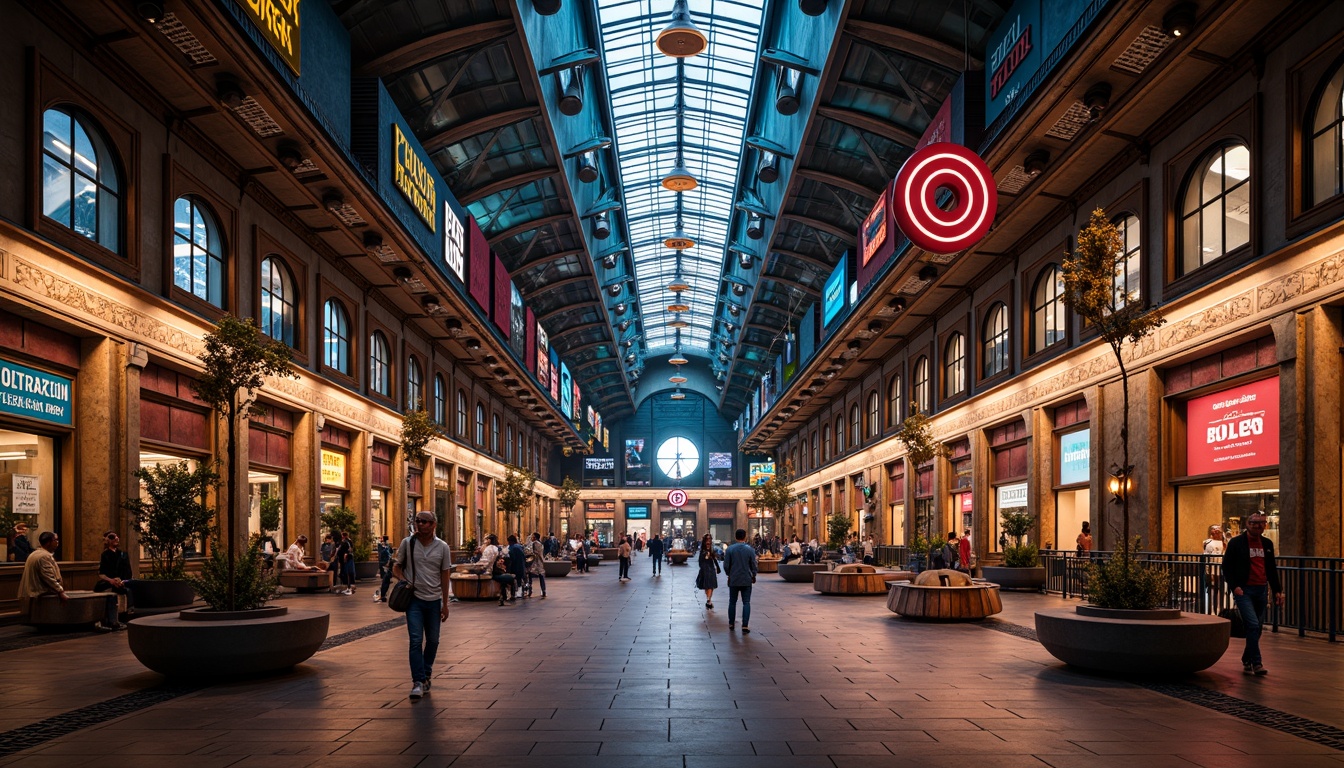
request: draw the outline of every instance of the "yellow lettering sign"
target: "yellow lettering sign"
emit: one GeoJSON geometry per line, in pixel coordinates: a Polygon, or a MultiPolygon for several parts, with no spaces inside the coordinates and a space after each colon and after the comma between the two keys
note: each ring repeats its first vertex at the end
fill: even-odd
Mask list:
{"type": "Polygon", "coordinates": [[[433,175],[425,162],[412,146],[397,123],[392,125],[393,155],[393,176],[394,184],[433,232],[436,228],[435,219],[437,210],[436,191],[433,175]]]}
{"type": "Polygon", "coordinates": [[[268,42],[282,57],[295,74],[300,74],[300,0],[245,0],[240,4],[268,42]]]}
{"type": "Polygon", "coordinates": [[[346,487],[346,464],[347,458],[345,454],[323,449],[321,453],[321,481],[323,485],[346,487]]]}

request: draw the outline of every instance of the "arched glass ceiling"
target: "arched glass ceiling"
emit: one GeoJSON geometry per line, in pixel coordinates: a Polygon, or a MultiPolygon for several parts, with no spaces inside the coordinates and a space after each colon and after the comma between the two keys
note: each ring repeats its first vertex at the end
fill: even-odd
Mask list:
{"type": "MultiPolygon", "coordinates": [[[[652,351],[674,345],[676,329],[668,325],[674,318],[665,310],[674,297],[666,288],[675,274],[675,255],[661,241],[676,228],[676,194],[664,189],[660,182],[676,161],[677,60],[663,55],[654,45],[656,35],[669,21],[673,0],[598,0],[598,12],[615,127],[615,144],[623,186],[623,195],[638,283],[646,349],[652,351]]],[[[692,288],[681,297],[692,309],[680,318],[692,324],[681,332],[683,347],[707,350],[724,259],[752,79],[756,64],[764,3],[759,0],[689,0],[693,21],[709,39],[705,52],[684,60],[682,153],[685,164],[700,185],[682,196],[682,227],[698,244],[682,254],[682,275],[692,288]]]]}

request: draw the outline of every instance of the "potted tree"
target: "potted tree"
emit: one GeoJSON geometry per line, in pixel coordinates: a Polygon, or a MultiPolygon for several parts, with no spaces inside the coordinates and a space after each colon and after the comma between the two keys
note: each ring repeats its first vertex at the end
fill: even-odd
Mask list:
{"type": "Polygon", "coordinates": [[[506,464],[504,477],[499,483],[496,495],[497,505],[508,517],[513,531],[522,539],[525,534],[521,529],[521,514],[527,507],[531,499],[536,480],[535,474],[528,468],[506,464]]]}
{"type": "MultiPolygon", "coordinates": [[[[750,505],[760,513],[769,512],[779,526],[782,522],[786,512],[795,499],[794,491],[791,487],[791,467],[786,461],[777,466],[777,472],[768,478],[765,483],[753,487],[750,501],[750,505]]],[[[758,559],[758,571],[765,573],[777,572],[781,557],[767,552],[758,559]]]]}
{"type": "Polygon", "coordinates": [[[222,417],[226,459],[226,503],[217,516],[225,546],[216,548],[195,584],[209,607],[137,619],[130,623],[128,637],[131,650],[144,665],[163,674],[178,676],[229,676],[255,674],[286,669],[311,657],[325,639],[330,620],[327,612],[264,605],[274,587],[259,574],[260,553],[255,542],[239,556],[236,524],[245,514],[247,472],[238,457],[237,437],[267,376],[296,377],[290,367],[290,348],[263,335],[252,321],[226,316],[204,337],[203,370],[192,384],[195,395],[222,417]]]}
{"type": "Polygon", "coordinates": [[[1046,569],[1038,561],[1039,550],[1037,545],[1026,540],[1035,518],[1025,510],[1006,510],[1001,513],[1000,527],[1009,543],[1004,552],[1004,563],[1000,566],[982,565],[983,578],[1005,589],[1040,590],[1046,582],[1046,569]]]}
{"type": "Polygon", "coordinates": [[[1129,453],[1130,424],[1129,371],[1125,354],[1126,346],[1141,342],[1164,322],[1159,309],[1142,306],[1133,295],[1117,295],[1115,277],[1125,268],[1123,240],[1102,209],[1096,209],[1079,235],[1075,252],[1063,261],[1064,301],[1110,349],[1117,364],[1122,395],[1120,433],[1121,463],[1112,467],[1110,486],[1120,509],[1117,547],[1108,561],[1089,566],[1089,606],[1036,612],[1038,639],[1051,654],[1071,665],[1097,670],[1135,674],[1184,674],[1208,668],[1226,652],[1230,636],[1230,622],[1221,618],[1159,608],[1171,593],[1169,575],[1142,565],[1134,558],[1141,541],[1131,537],[1130,500],[1134,470],[1129,453]]]}
{"type": "MultiPolygon", "coordinates": [[[[580,486],[570,476],[566,475],[558,492],[558,500],[561,507],[564,511],[566,518],[571,518],[573,510],[580,498],[580,486]]],[[[572,518],[570,521],[572,526],[572,518]]]]}
{"type": "MultiPolygon", "coordinates": [[[[912,403],[910,416],[905,419],[895,438],[906,448],[906,463],[908,476],[916,476],[918,467],[949,454],[946,445],[934,438],[929,418],[920,411],[917,404],[912,403]]],[[[915,534],[910,546],[911,558],[909,569],[915,572],[923,571],[927,563],[932,562],[932,552],[935,546],[942,546],[933,536],[931,513],[918,516],[915,534]]]]}
{"type": "Polygon", "coordinates": [[[186,461],[140,467],[133,475],[140,481],[141,494],[122,503],[124,508],[133,515],[140,543],[150,560],[150,572],[132,580],[130,587],[137,607],[143,611],[192,605],[196,594],[186,574],[186,553],[191,543],[205,541],[210,534],[213,512],[206,503],[210,490],[218,486],[219,477],[211,464],[199,463],[194,468],[186,461]]]}
{"type": "Polygon", "coordinates": [[[345,505],[329,506],[319,517],[320,525],[333,535],[339,543],[339,532],[349,532],[352,543],[352,555],[356,568],[356,578],[363,579],[376,577],[377,567],[376,561],[369,562],[373,551],[373,542],[366,526],[360,522],[358,513],[353,509],[345,505]]]}

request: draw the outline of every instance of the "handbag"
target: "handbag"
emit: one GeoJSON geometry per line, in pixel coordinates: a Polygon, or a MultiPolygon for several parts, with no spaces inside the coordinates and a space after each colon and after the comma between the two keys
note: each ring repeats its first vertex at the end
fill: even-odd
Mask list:
{"type": "Polygon", "coordinates": [[[1236,607],[1222,609],[1219,613],[1219,617],[1230,621],[1230,634],[1232,638],[1246,638],[1246,627],[1241,615],[1236,607]]]}
{"type": "MultiPolygon", "coordinates": [[[[392,587],[387,598],[388,607],[396,612],[403,613],[407,611],[411,603],[414,592],[413,584],[409,581],[403,579],[392,587]]],[[[407,546],[412,574],[414,578],[414,542],[407,540],[407,546]]]]}

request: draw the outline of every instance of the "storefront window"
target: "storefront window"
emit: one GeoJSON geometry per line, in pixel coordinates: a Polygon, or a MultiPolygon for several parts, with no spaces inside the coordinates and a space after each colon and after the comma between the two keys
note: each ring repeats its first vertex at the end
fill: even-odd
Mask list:
{"type": "Polygon", "coordinates": [[[1002,529],[1002,514],[1006,511],[1026,511],[1028,496],[1028,487],[1026,482],[1013,484],[997,486],[995,490],[995,511],[992,529],[993,535],[991,541],[995,552],[1003,551],[1009,543],[1002,529]]]}
{"type": "MultiPolygon", "coordinates": [[[[57,508],[56,439],[20,432],[0,430],[0,504],[14,512],[18,519],[29,524],[28,539],[36,548],[40,532],[56,530],[59,517],[57,508]]],[[[1,560],[9,560],[13,555],[6,550],[1,560]]],[[[0,536],[0,547],[6,540],[0,536]]]]}
{"type": "MultiPolygon", "coordinates": [[[[140,469],[149,469],[161,465],[175,464],[185,462],[188,470],[194,471],[199,464],[198,459],[152,451],[141,451],[139,458],[140,469]]],[[[200,556],[202,551],[201,542],[197,540],[188,544],[185,553],[186,557],[195,557],[200,556]]],[[[141,558],[148,558],[148,553],[141,547],[141,558]]],[[[0,433],[1,438],[8,433],[0,433]]],[[[142,498],[148,498],[143,496],[143,487],[142,490],[142,498]]]]}
{"type": "Polygon", "coordinates": [[[249,507],[248,530],[249,535],[259,535],[264,529],[270,540],[263,536],[262,540],[263,552],[268,548],[283,550],[286,545],[284,526],[283,481],[280,475],[259,471],[249,471],[249,507]],[[263,508],[276,504],[280,505],[276,509],[278,516],[272,525],[267,527],[262,526],[263,508]]]}
{"type": "Polygon", "coordinates": [[[891,532],[890,543],[899,546],[907,544],[905,522],[905,505],[901,503],[891,505],[891,521],[890,530],[891,532]]]}
{"type": "Polygon", "coordinates": [[[1280,525],[1279,477],[1273,476],[1254,480],[1178,487],[1176,504],[1178,521],[1177,542],[1178,552],[1202,553],[1209,525],[1221,525],[1225,541],[1244,532],[1246,517],[1257,512],[1266,515],[1267,523],[1264,535],[1278,545],[1280,525]]]}
{"type": "Polygon", "coordinates": [[[586,521],[586,527],[595,533],[600,547],[611,547],[614,537],[614,521],[610,518],[588,518],[586,521]]]}
{"type": "Polygon", "coordinates": [[[694,514],[681,511],[663,513],[661,527],[662,535],[685,539],[687,544],[696,537],[695,528],[695,519],[694,514]]]}
{"type": "Polygon", "coordinates": [[[1056,492],[1056,526],[1054,544],[1061,549],[1075,549],[1084,522],[1091,523],[1090,488],[1090,429],[1086,426],[1081,429],[1060,434],[1057,443],[1058,486],[1056,492]]]}
{"type": "MultiPolygon", "coordinates": [[[[383,489],[373,488],[370,495],[369,520],[369,532],[375,542],[390,526],[390,521],[385,520],[386,502],[386,493],[383,489]]],[[[408,520],[413,519],[414,509],[408,509],[408,520]]],[[[410,525],[408,530],[414,527],[410,525]]]]}

